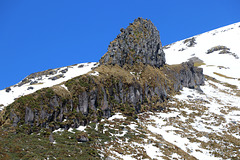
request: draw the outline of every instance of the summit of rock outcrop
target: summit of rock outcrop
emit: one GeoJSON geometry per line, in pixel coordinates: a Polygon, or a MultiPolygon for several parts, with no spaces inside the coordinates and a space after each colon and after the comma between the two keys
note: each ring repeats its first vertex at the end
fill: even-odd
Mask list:
{"type": "Polygon", "coordinates": [[[144,64],[148,64],[155,67],[162,67],[165,63],[165,54],[163,51],[162,45],[160,39],[159,32],[154,24],[149,20],[141,18],[137,18],[125,29],[120,29],[121,33],[117,37],[117,38],[112,41],[108,47],[108,51],[100,60],[100,64],[110,64],[114,65],[117,64],[122,67],[126,64],[132,65],[136,63],[142,62],[144,64]]]}

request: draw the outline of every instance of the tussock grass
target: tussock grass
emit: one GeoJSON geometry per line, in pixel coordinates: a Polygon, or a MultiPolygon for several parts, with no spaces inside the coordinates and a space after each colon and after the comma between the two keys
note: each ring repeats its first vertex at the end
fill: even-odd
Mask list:
{"type": "Polygon", "coordinates": [[[49,141],[49,136],[44,130],[39,134],[34,133],[30,135],[22,133],[15,134],[7,132],[1,129],[0,130],[0,141],[1,139],[0,148],[0,159],[70,159],[78,159],[82,160],[89,159],[100,159],[97,149],[97,145],[93,145],[97,141],[90,141],[86,143],[78,143],[76,139],[76,134],[66,131],[59,133],[53,133],[53,138],[56,143],[54,144],[49,141]]]}
{"type": "Polygon", "coordinates": [[[207,65],[203,62],[196,62],[195,61],[194,66],[197,67],[204,65],[207,65]]]}
{"type": "Polygon", "coordinates": [[[108,78],[111,76],[118,77],[116,78],[124,79],[126,83],[131,83],[133,82],[133,78],[134,76],[128,71],[124,69],[117,65],[113,66],[107,65],[102,65],[98,67],[93,71],[95,71],[99,72],[99,76],[97,76],[95,77],[99,80],[108,78]]]}
{"type": "MultiPolygon", "coordinates": [[[[208,81],[212,81],[216,83],[222,84],[222,85],[231,89],[232,89],[232,91],[236,93],[237,97],[238,95],[239,97],[240,91],[236,85],[233,85],[226,82],[222,82],[218,80],[215,78],[205,75],[205,77],[208,81]]],[[[217,86],[213,84],[210,82],[210,83],[213,87],[217,89],[217,86]]]]}
{"type": "Polygon", "coordinates": [[[38,85],[45,84],[41,82],[39,83],[30,84],[34,86],[34,85],[38,85]]]}
{"type": "Polygon", "coordinates": [[[225,85],[223,86],[230,88],[234,90],[237,90],[239,88],[235,85],[233,85],[225,82],[221,84],[225,85]]]}
{"type": "Polygon", "coordinates": [[[215,72],[212,72],[215,74],[221,77],[228,79],[236,79],[232,77],[229,77],[225,75],[215,72]]]}
{"type": "Polygon", "coordinates": [[[207,67],[214,67],[216,65],[207,65],[207,67]]]}
{"type": "Polygon", "coordinates": [[[55,93],[59,96],[65,98],[71,98],[72,96],[70,92],[63,87],[59,85],[56,85],[52,87],[52,88],[54,92],[55,93]]]}
{"type": "Polygon", "coordinates": [[[5,115],[6,109],[4,109],[0,111],[0,126],[2,126],[5,122],[6,121],[4,117],[5,115]]]}

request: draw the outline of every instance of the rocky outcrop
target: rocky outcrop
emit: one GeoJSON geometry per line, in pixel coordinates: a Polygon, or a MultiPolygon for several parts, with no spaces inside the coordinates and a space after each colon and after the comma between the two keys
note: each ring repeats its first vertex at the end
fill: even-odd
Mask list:
{"type": "Polygon", "coordinates": [[[206,54],[210,54],[216,51],[219,51],[218,55],[219,54],[227,54],[232,56],[236,59],[239,59],[238,55],[236,53],[232,53],[230,50],[230,48],[228,48],[225,46],[224,46],[218,45],[220,46],[216,46],[211,48],[207,50],[206,54]]]}
{"type": "Polygon", "coordinates": [[[76,140],[79,142],[88,142],[89,140],[86,134],[79,134],[81,135],[77,135],[76,140]]]}
{"type": "Polygon", "coordinates": [[[5,91],[8,93],[12,90],[11,89],[10,87],[7,87],[5,91]]]}
{"type": "Polygon", "coordinates": [[[122,28],[120,33],[115,40],[111,42],[108,48],[108,52],[100,59],[100,64],[113,64],[113,65],[117,64],[122,67],[126,64],[132,65],[136,63],[141,62],[144,64],[148,64],[152,66],[159,67],[163,66],[165,63],[165,54],[163,51],[162,45],[160,39],[159,32],[152,22],[150,20],[146,20],[141,18],[138,18],[125,29],[122,28]]]}
{"type": "MultiPolygon", "coordinates": [[[[41,128],[47,128],[52,130],[60,128],[68,129],[70,127],[76,128],[81,125],[85,125],[92,121],[96,122],[104,117],[108,118],[115,112],[121,112],[126,115],[133,118],[138,113],[151,110],[165,110],[166,103],[170,96],[177,92],[184,87],[201,90],[199,86],[204,84],[203,70],[195,67],[192,61],[187,62],[177,65],[165,65],[165,57],[160,40],[158,31],[151,21],[138,18],[126,29],[121,29],[121,34],[109,45],[107,53],[100,60],[101,65],[94,69],[93,72],[98,72],[98,75],[88,74],[77,77],[65,82],[67,89],[55,90],[54,87],[50,88],[45,88],[30,95],[24,96],[18,99],[7,108],[6,116],[13,122],[13,126],[22,125],[33,126],[41,128]]],[[[86,137],[81,135],[77,139],[80,141],[87,141],[86,137]]]]}
{"type": "Polygon", "coordinates": [[[188,47],[194,47],[195,43],[196,45],[196,41],[195,37],[194,37],[184,40],[184,44],[188,47]]]}
{"type": "MultiPolygon", "coordinates": [[[[91,121],[96,121],[104,117],[106,118],[110,117],[113,112],[123,112],[125,115],[133,117],[138,113],[150,110],[164,110],[166,106],[165,102],[166,102],[171,94],[177,92],[184,87],[195,89],[199,89],[200,85],[204,84],[203,70],[194,66],[193,62],[190,61],[176,66],[164,66],[160,72],[158,69],[151,67],[147,67],[142,71],[142,75],[138,80],[132,75],[132,81],[127,82],[125,77],[108,74],[108,76],[103,78],[95,76],[87,75],[70,80],[65,84],[68,88],[72,96],[67,98],[61,96],[56,92],[50,90],[50,88],[43,92],[39,93],[35,93],[26,98],[29,101],[23,102],[22,97],[8,107],[12,109],[10,113],[10,118],[13,122],[14,127],[20,124],[25,124],[31,126],[36,126],[42,128],[48,128],[52,130],[63,128],[67,129],[71,127],[75,128],[81,125],[85,125],[91,121]],[[149,72],[153,72],[154,77],[144,76],[149,72]],[[17,111],[16,106],[20,106],[26,110],[17,111]],[[84,81],[87,81],[89,85],[83,84],[79,85],[79,83],[84,81]],[[143,81],[146,77],[148,80],[143,81]],[[49,95],[45,97],[42,95],[49,95]]],[[[113,65],[108,67],[114,69],[113,65]]],[[[100,75],[104,74],[100,71],[100,75]]]]}
{"type": "MultiPolygon", "coordinates": [[[[177,76],[177,78],[179,82],[179,86],[183,85],[182,86],[187,87],[193,89],[198,89],[200,85],[202,85],[204,84],[204,80],[203,69],[201,68],[194,67],[194,63],[191,61],[187,61],[189,62],[182,63],[183,69],[180,70],[179,76],[177,76]]],[[[177,92],[179,89],[176,89],[177,92]]],[[[179,88],[181,89],[182,87],[179,88]]]]}

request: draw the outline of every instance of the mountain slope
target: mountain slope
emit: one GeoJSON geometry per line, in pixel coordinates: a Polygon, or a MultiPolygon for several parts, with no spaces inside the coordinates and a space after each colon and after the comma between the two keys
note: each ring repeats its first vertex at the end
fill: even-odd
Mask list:
{"type": "MultiPolygon", "coordinates": [[[[183,40],[163,47],[152,49],[155,43],[160,45],[160,41],[146,37],[152,35],[146,31],[140,34],[141,28],[145,26],[158,36],[150,21],[139,19],[133,25],[141,26],[135,32],[130,29],[123,30],[116,40],[111,43],[109,50],[100,61],[101,65],[91,70],[95,63],[88,64],[84,70],[87,74],[76,77],[66,82],[47,80],[46,84],[57,86],[43,89],[18,99],[4,110],[11,119],[11,123],[5,123],[0,131],[1,149],[0,157],[12,156],[14,150],[17,157],[25,158],[21,155],[26,149],[28,158],[56,159],[60,157],[66,159],[125,159],[232,159],[238,159],[240,155],[240,138],[239,129],[240,105],[239,64],[240,50],[239,44],[240,22],[183,40]],[[140,40],[142,35],[154,43],[148,46],[143,40],[136,45],[125,45],[121,39],[121,35],[128,41],[135,41],[134,37],[140,40]],[[159,53],[163,59],[160,66],[155,60],[159,53]],[[193,64],[202,68],[205,75],[205,81],[203,86],[202,69],[193,68],[193,64]],[[39,132],[37,127],[40,123],[42,128],[39,132]],[[31,150],[26,144],[31,141],[31,150]],[[190,59],[192,62],[179,64],[190,59]],[[142,45],[150,47],[141,50],[142,45]],[[40,114],[48,118],[42,120],[40,114]],[[23,132],[32,134],[22,136],[23,132]],[[147,51],[151,51],[151,56],[147,55],[147,51]],[[165,56],[167,65],[162,65],[165,61],[165,56]],[[18,128],[12,129],[12,124],[18,128]],[[18,146],[13,146],[17,140],[18,146]],[[41,152],[35,149],[41,147],[41,152]]],[[[31,81],[25,80],[23,86],[27,89],[30,85],[31,81]]],[[[4,106],[14,101],[12,97],[11,101],[4,102],[4,106]]],[[[15,91],[16,86],[11,87],[11,91],[15,91]]],[[[9,94],[4,89],[1,94],[9,94]]],[[[29,76],[33,83],[36,79],[29,76]]],[[[74,72],[78,69],[76,65],[74,72]]],[[[66,69],[62,67],[59,71],[66,69]]]]}
{"type": "Polygon", "coordinates": [[[239,150],[240,144],[240,132],[239,128],[240,122],[240,82],[239,75],[240,62],[238,57],[240,57],[240,23],[237,23],[224,27],[199,35],[165,46],[164,49],[167,64],[178,64],[188,60],[194,61],[196,66],[200,66],[206,76],[205,85],[201,87],[202,92],[186,88],[183,88],[180,94],[173,97],[171,102],[167,104],[168,112],[148,112],[138,115],[138,121],[134,122],[128,122],[123,118],[112,120],[108,123],[116,127],[110,127],[105,123],[106,129],[109,128],[115,129],[120,127],[124,129],[117,129],[116,139],[107,145],[102,151],[114,159],[145,159],[153,158],[158,159],[239,159],[240,154],[239,150]],[[141,138],[129,138],[129,132],[141,138]],[[119,148],[125,148],[120,151],[119,148]],[[123,125],[124,123],[129,125],[123,125]]]}
{"type": "Polygon", "coordinates": [[[239,87],[240,89],[240,69],[239,71],[240,63],[240,49],[239,45],[240,39],[240,23],[237,23],[227,26],[205,33],[171,44],[164,47],[164,51],[166,54],[167,64],[178,64],[192,58],[196,59],[203,69],[205,74],[209,76],[214,77],[224,82],[228,82],[239,87]]]}
{"type": "Polygon", "coordinates": [[[49,69],[49,70],[36,73],[34,73],[28,76],[20,82],[13,86],[12,86],[0,91],[0,109],[12,103],[16,98],[33,93],[40,89],[53,86],[78,76],[85,74],[90,71],[91,71],[93,67],[97,67],[97,63],[95,62],[90,62],[92,63],[87,63],[77,64],[65,67],[63,67],[55,69],[49,69]]]}

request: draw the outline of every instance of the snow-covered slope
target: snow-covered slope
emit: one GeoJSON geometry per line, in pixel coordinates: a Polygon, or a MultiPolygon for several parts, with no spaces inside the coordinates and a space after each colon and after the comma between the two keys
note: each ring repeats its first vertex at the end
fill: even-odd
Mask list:
{"type": "Polygon", "coordinates": [[[88,72],[92,70],[92,68],[97,66],[98,65],[95,61],[90,63],[85,63],[77,64],[65,67],[63,67],[55,69],[51,69],[46,71],[35,73],[32,74],[28,76],[20,82],[13,86],[12,86],[0,91],[0,110],[5,106],[12,103],[14,99],[24,95],[30,94],[42,88],[49,87],[56,85],[75,77],[79,76],[88,72]]]}
{"type": "Polygon", "coordinates": [[[114,141],[104,144],[107,146],[101,149],[103,155],[107,155],[113,159],[198,159],[202,160],[211,159],[239,159],[240,155],[240,95],[240,22],[230,25],[177,42],[164,47],[167,64],[178,64],[191,59],[195,62],[195,65],[203,68],[206,79],[204,86],[201,86],[202,92],[186,88],[183,88],[180,94],[175,96],[167,103],[167,112],[146,112],[138,115],[138,120],[134,122],[130,122],[123,118],[119,120],[109,120],[104,122],[104,130],[115,130],[117,134],[111,134],[115,137],[114,141]]]}
{"type": "Polygon", "coordinates": [[[217,78],[221,81],[230,83],[236,85],[240,88],[240,28],[240,22],[230,25],[208,32],[183,40],[177,42],[164,47],[164,51],[166,55],[166,60],[168,64],[178,64],[187,60],[194,57],[198,57],[202,62],[201,66],[204,70],[204,74],[217,78]]]}

